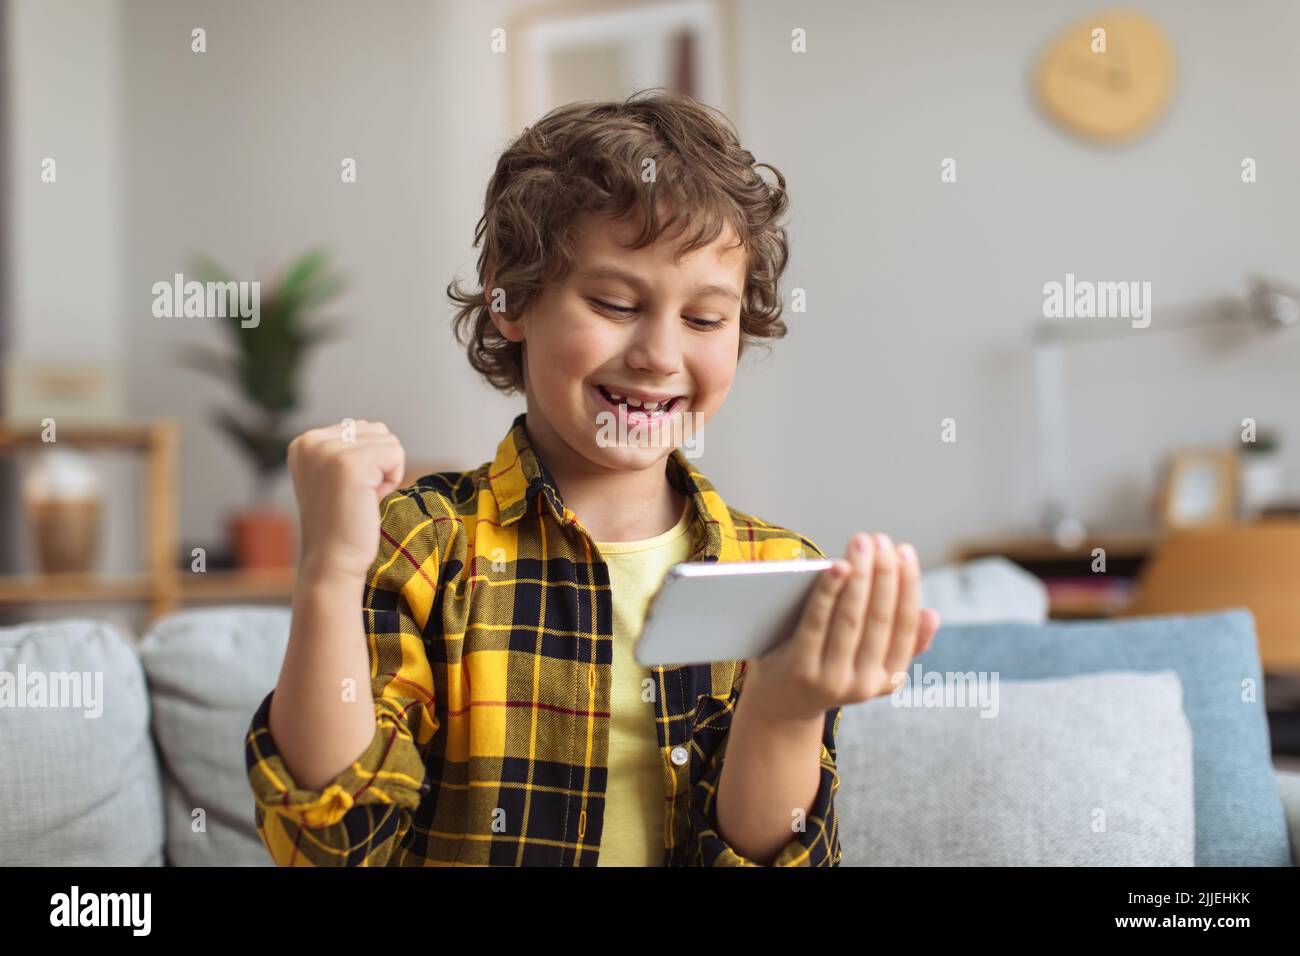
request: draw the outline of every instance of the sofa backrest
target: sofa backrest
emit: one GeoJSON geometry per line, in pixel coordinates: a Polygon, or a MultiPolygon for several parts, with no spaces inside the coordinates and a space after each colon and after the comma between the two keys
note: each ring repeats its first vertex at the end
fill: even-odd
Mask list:
{"type": "Polygon", "coordinates": [[[151,735],[150,707],[143,669],[127,638],[109,622],[71,618],[0,628],[0,782],[0,866],[162,866],[164,838],[159,760],[151,735]]]}

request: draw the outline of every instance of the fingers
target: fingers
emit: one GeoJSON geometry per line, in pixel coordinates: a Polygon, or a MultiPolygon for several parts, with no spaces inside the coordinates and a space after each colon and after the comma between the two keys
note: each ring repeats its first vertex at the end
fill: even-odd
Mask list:
{"type": "Polygon", "coordinates": [[[389,432],[368,432],[362,433],[358,432],[354,441],[345,444],[358,445],[380,443],[400,443],[400,440],[396,436],[389,432]]]}
{"type": "Polygon", "coordinates": [[[826,632],[839,596],[849,576],[847,562],[837,561],[831,567],[820,572],[801,613],[800,622],[791,641],[795,659],[801,661],[821,661],[826,632]]]}
{"type": "Polygon", "coordinates": [[[936,611],[921,607],[921,570],[915,550],[909,543],[896,547],[884,533],[873,536],[858,533],[849,541],[846,560],[836,561],[832,569],[822,572],[808,599],[790,647],[795,661],[819,663],[820,681],[841,687],[828,693],[842,693],[847,678],[855,678],[853,694],[878,694],[881,672],[890,677],[904,671],[911,659],[927,649],[941,621],[936,611]]]}
{"type": "Polygon", "coordinates": [[[835,605],[820,664],[827,673],[838,674],[852,667],[860,643],[869,600],[872,596],[872,573],[874,557],[870,536],[859,533],[850,539],[846,552],[852,571],[835,605]]]}
{"type": "Polygon", "coordinates": [[[898,549],[898,597],[889,649],[885,659],[886,673],[891,676],[905,669],[915,653],[919,637],[920,613],[920,578],[919,565],[915,551],[910,544],[903,544],[898,549]]]}
{"type": "Polygon", "coordinates": [[[367,466],[369,470],[366,476],[368,483],[382,495],[400,486],[405,470],[405,453],[400,443],[394,438],[390,441],[385,441],[378,436],[368,444],[367,466]]]}
{"type": "Polygon", "coordinates": [[[851,570],[836,605],[822,655],[822,669],[833,678],[853,669],[853,659],[862,640],[862,625],[867,613],[867,603],[871,596],[871,569],[874,562],[871,545],[871,537],[860,532],[850,538],[847,553],[851,570]]]}
{"type": "MultiPolygon", "coordinates": [[[[362,436],[385,435],[390,435],[391,433],[387,425],[383,422],[355,419],[351,426],[351,431],[358,441],[362,436]]],[[[345,423],[336,423],[326,427],[326,431],[333,437],[341,437],[347,433],[348,427],[345,423]]]]}
{"type": "Polygon", "coordinates": [[[357,422],[357,433],[348,440],[342,440],[346,433],[341,433],[338,425],[315,430],[310,446],[334,472],[345,481],[360,483],[376,491],[382,497],[401,485],[405,472],[405,452],[400,440],[380,423],[357,422]]]}
{"type": "Polygon", "coordinates": [[[350,438],[349,444],[360,441],[365,436],[392,435],[387,425],[382,422],[371,422],[363,419],[355,420],[350,432],[344,423],[336,423],[307,430],[299,435],[290,443],[291,448],[300,444],[312,447],[322,446],[330,442],[339,440],[346,437],[350,438]]]}
{"type": "Polygon", "coordinates": [[[876,534],[876,559],[870,606],[867,611],[865,627],[861,645],[858,650],[857,660],[863,668],[873,663],[883,666],[891,644],[898,593],[898,558],[893,543],[886,534],[876,534]]]}
{"type": "Polygon", "coordinates": [[[916,654],[918,655],[928,650],[941,623],[940,616],[936,610],[928,608],[922,608],[921,616],[920,634],[916,654]]]}

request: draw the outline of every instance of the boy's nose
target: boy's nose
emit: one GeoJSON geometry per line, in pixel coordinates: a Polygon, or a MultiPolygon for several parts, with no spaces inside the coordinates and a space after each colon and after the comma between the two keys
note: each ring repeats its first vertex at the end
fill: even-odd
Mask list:
{"type": "Polygon", "coordinates": [[[657,315],[653,317],[648,316],[639,323],[627,354],[628,366],[660,376],[667,376],[675,373],[681,368],[682,346],[680,332],[675,321],[657,315]]]}

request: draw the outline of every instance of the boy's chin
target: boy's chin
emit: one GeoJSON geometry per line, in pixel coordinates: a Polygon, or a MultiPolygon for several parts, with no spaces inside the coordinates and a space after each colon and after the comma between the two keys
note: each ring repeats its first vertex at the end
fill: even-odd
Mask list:
{"type": "Polygon", "coordinates": [[[622,445],[602,446],[593,439],[591,455],[593,461],[605,467],[621,470],[642,470],[663,461],[670,455],[674,447],[670,444],[622,445]]]}

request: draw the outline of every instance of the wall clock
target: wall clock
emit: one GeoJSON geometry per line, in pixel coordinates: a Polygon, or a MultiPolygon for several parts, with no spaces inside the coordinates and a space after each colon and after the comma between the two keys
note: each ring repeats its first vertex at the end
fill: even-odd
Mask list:
{"type": "Polygon", "coordinates": [[[1150,18],[1135,12],[1103,12],[1074,24],[1050,42],[1036,68],[1033,83],[1038,102],[1048,116],[1067,131],[1094,142],[1117,143],[1135,139],[1153,127],[1169,108],[1175,79],[1175,63],[1172,45],[1163,29],[1150,18]]]}

